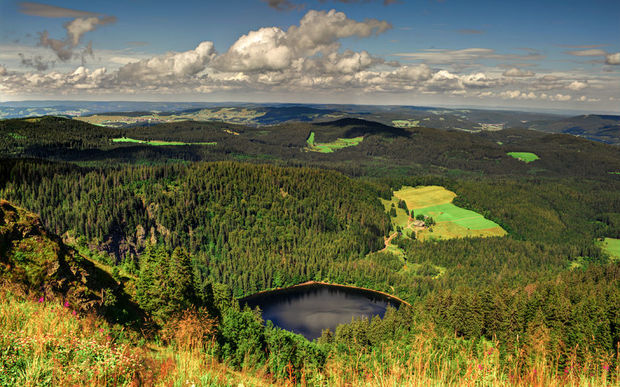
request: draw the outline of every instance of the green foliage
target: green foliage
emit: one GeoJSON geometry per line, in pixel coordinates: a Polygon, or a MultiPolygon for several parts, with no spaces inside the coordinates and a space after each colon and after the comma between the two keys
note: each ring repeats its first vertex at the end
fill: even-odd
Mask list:
{"type": "MultiPolygon", "coordinates": [[[[169,318],[190,308],[203,306],[201,301],[213,298],[205,293],[199,298],[195,285],[190,257],[186,250],[177,247],[171,255],[161,245],[156,247],[148,246],[141,258],[140,271],[136,287],[136,300],[142,309],[150,313],[157,323],[162,324],[169,318]]],[[[214,309],[213,305],[207,305],[210,310],[214,309]]],[[[203,292],[208,291],[208,288],[202,288],[203,292]]]]}
{"type": "Polygon", "coordinates": [[[263,363],[265,359],[265,350],[266,346],[264,329],[261,317],[247,307],[243,309],[235,308],[228,308],[223,314],[221,322],[219,326],[219,340],[222,357],[230,364],[235,367],[239,367],[246,366],[251,368],[263,363]]]}

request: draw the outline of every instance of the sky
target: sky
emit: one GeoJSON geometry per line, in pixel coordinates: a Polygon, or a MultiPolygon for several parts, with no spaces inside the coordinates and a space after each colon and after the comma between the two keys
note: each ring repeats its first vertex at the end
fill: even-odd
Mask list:
{"type": "Polygon", "coordinates": [[[620,113],[620,0],[573,1],[569,0],[506,1],[488,0],[260,0],[202,1],[110,0],[29,2],[0,0],[0,101],[53,99],[84,100],[338,103],[545,109],[620,113]]]}

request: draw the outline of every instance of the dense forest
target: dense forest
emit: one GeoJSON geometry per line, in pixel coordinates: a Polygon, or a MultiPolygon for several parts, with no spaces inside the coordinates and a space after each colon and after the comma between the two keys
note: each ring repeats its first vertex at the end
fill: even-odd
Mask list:
{"type": "Polygon", "coordinates": [[[280,165],[317,167],[337,170],[351,176],[372,176],[377,177],[428,174],[519,176],[601,178],[618,177],[609,173],[620,171],[620,148],[562,134],[552,134],[522,129],[475,133],[427,128],[395,128],[374,122],[351,118],[316,124],[300,122],[258,127],[252,127],[220,122],[180,122],[118,129],[91,125],[80,121],[54,117],[0,120],[0,154],[6,157],[31,157],[74,162],[89,166],[115,166],[120,163],[143,164],[224,160],[265,163],[280,165]],[[334,141],[339,138],[364,137],[359,144],[329,154],[308,151],[306,140],[313,131],[316,135],[316,141],[321,143],[334,141]],[[183,146],[155,146],[130,142],[114,142],[113,139],[123,137],[145,141],[176,141],[190,144],[183,146]],[[540,159],[528,164],[510,157],[507,152],[534,152],[540,159]],[[190,145],[205,142],[217,145],[190,145]]]}
{"type": "MultiPolygon", "coordinates": [[[[323,385],[351,379],[360,383],[371,374],[384,371],[394,383],[411,381],[397,371],[420,372],[412,365],[438,357],[451,360],[440,371],[428,371],[430,380],[454,381],[469,374],[473,367],[497,367],[497,377],[537,382],[532,371],[547,369],[549,379],[586,371],[613,382],[618,382],[620,333],[620,263],[599,247],[599,238],[620,236],[620,181],[614,171],[620,171],[619,148],[572,137],[517,130],[477,135],[424,128],[399,129],[352,119],[320,124],[299,123],[256,128],[220,123],[179,123],[123,129],[102,128],[71,120],[47,117],[40,120],[0,120],[0,198],[40,215],[41,226],[62,238],[44,242],[75,266],[93,262],[85,271],[103,270],[104,281],[93,287],[91,301],[99,296],[108,322],[145,331],[164,344],[182,315],[188,313],[204,323],[205,352],[234,369],[262,368],[268,379],[323,385]],[[259,312],[240,307],[235,299],[263,290],[296,284],[310,280],[353,285],[392,293],[412,304],[386,313],[384,319],[360,320],[341,326],[313,342],[263,322],[259,312]],[[402,257],[383,251],[385,237],[395,232],[380,199],[389,199],[400,186],[440,185],[458,194],[453,203],[484,215],[509,232],[506,237],[468,238],[424,242],[400,236],[393,241],[403,252],[402,257]],[[363,136],[361,144],[326,154],[307,151],[305,142],[312,130],[320,142],[363,136]],[[159,146],[111,141],[122,137],[143,140],[215,142],[217,146],[159,146]],[[541,159],[527,164],[505,155],[510,151],[534,151],[541,159]],[[116,289],[104,301],[104,286],[116,289]]],[[[42,264],[21,251],[26,232],[6,231],[13,218],[2,215],[0,225],[3,279],[11,279],[11,268],[42,264]]],[[[43,287],[40,276],[35,284],[25,268],[19,278],[37,296],[43,287]]]]}

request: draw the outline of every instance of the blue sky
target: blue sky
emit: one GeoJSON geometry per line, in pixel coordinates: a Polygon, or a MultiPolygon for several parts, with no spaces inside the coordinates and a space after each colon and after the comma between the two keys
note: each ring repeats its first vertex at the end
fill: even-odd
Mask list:
{"type": "Polygon", "coordinates": [[[522,1],[518,2],[445,0],[397,1],[338,1],[256,0],[221,2],[197,1],[65,1],[27,2],[0,0],[0,100],[55,98],[61,99],[330,102],[538,108],[620,112],[620,1],[522,1]]]}

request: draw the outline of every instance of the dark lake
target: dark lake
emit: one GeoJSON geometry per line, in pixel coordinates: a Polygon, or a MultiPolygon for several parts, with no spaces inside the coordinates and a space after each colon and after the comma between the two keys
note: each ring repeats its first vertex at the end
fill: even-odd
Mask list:
{"type": "Polygon", "coordinates": [[[398,308],[400,302],[376,292],[330,285],[316,284],[310,284],[272,291],[249,296],[241,300],[252,308],[258,306],[262,311],[263,319],[272,321],[276,326],[302,335],[310,340],[320,337],[322,330],[328,328],[333,332],[339,324],[350,323],[352,319],[364,316],[371,318],[376,315],[383,317],[388,305],[398,308]]]}

